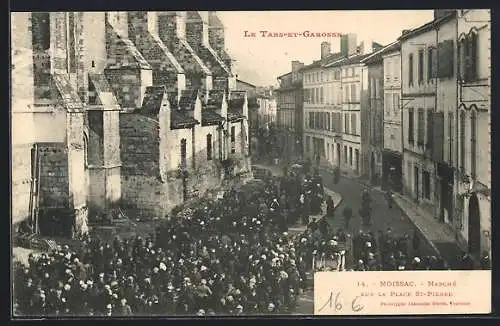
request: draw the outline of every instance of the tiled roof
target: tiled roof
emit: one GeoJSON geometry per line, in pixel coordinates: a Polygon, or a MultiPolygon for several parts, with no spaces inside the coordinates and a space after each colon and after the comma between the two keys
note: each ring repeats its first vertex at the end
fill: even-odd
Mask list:
{"type": "Polygon", "coordinates": [[[356,55],[335,61],[325,66],[326,67],[341,66],[357,64],[361,62],[364,59],[371,55],[371,52],[370,54],[360,55],[356,55]]]}
{"type": "Polygon", "coordinates": [[[202,125],[206,126],[207,125],[212,125],[217,124],[222,121],[224,121],[224,118],[220,115],[213,109],[209,109],[207,108],[203,110],[202,111],[202,125]]]}
{"type": "Polygon", "coordinates": [[[141,112],[145,114],[158,114],[160,110],[164,97],[166,93],[166,88],[163,86],[150,86],[146,88],[146,90],[141,108],[141,112]]]}
{"type": "Polygon", "coordinates": [[[101,105],[106,109],[119,109],[119,105],[111,87],[108,82],[104,74],[89,74],[89,80],[91,83],[93,93],[91,97],[90,92],[89,93],[89,100],[90,104],[101,105]]]}
{"type": "Polygon", "coordinates": [[[343,56],[341,52],[336,52],[338,53],[333,53],[328,56],[323,60],[322,61],[322,66],[325,66],[338,60],[343,58],[343,56]]]}
{"type": "Polygon", "coordinates": [[[231,109],[242,109],[244,104],[245,98],[245,91],[231,91],[230,95],[230,99],[228,102],[228,108],[231,109]]]}
{"type": "Polygon", "coordinates": [[[81,100],[76,91],[71,85],[67,75],[54,74],[53,79],[55,86],[59,94],[64,106],[67,111],[72,112],[78,112],[83,110],[83,104],[81,100]]]}
{"type": "Polygon", "coordinates": [[[207,107],[213,107],[218,109],[221,108],[224,96],[225,91],[223,90],[210,90],[206,102],[207,107]]]}
{"type": "Polygon", "coordinates": [[[364,59],[363,58],[363,63],[369,64],[374,63],[381,61],[382,61],[382,56],[388,53],[399,50],[400,48],[401,43],[398,41],[396,41],[392,43],[373,53],[364,59]]]}
{"type": "Polygon", "coordinates": [[[123,60],[116,60],[116,58],[110,58],[109,63],[107,67],[109,69],[117,69],[126,67],[131,68],[129,67],[144,69],[150,69],[152,68],[132,42],[127,37],[123,36],[110,24],[106,21],[106,28],[110,28],[112,41],[117,46],[123,47],[126,51],[128,55],[132,60],[132,62],[126,62],[122,59],[123,60]]]}
{"type": "Polygon", "coordinates": [[[182,90],[181,95],[179,102],[179,107],[183,110],[193,110],[198,96],[198,90],[196,89],[192,89],[188,90],[182,90]]]}
{"type": "Polygon", "coordinates": [[[237,109],[232,109],[228,110],[228,120],[232,122],[232,121],[236,121],[244,118],[245,117],[241,111],[237,109]]]}
{"type": "Polygon", "coordinates": [[[196,124],[199,124],[199,121],[190,116],[190,114],[179,106],[177,93],[178,92],[174,91],[167,92],[168,99],[170,103],[171,113],[171,129],[178,129],[187,128],[191,127],[196,124]]]}
{"type": "Polygon", "coordinates": [[[190,116],[185,112],[182,110],[171,110],[171,128],[174,129],[181,129],[191,127],[197,124],[199,124],[199,121],[190,116]]]}
{"type": "Polygon", "coordinates": [[[178,95],[177,91],[168,91],[167,94],[170,105],[171,110],[176,110],[179,108],[178,101],[178,95]]]}
{"type": "Polygon", "coordinates": [[[428,31],[446,22],[451,19],[456,17],[457,12],[456,10],[438,19],[433,20],[423,25],[404,34],[399,37],[398,40],[402,41],[416,36],[420,34],[428,31]]]}

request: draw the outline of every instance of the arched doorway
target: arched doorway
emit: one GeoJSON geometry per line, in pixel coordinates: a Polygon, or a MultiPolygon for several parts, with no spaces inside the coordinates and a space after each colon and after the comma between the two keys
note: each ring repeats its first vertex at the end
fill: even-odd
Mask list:
{"type": "Polygon", "coordinates": [[[480,218],[479,204],[478,199],[475,193],[471,195],[469,200],[468,215],[468,249],[470,254],[474,256],[478,257],[480,253],[480,218]]]}

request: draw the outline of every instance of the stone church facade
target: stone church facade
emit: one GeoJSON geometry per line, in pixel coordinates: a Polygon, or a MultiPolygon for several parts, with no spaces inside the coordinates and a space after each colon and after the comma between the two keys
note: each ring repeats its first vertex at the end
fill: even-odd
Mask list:
{"type": "Polygon", "coordinates": [[[48,220],[58,219],[67,234],[85,231],[92,221],[120,209],[130,216],[147,219],[165,217],[173,207],[183,203],[197,193],[201,194],[220,185],[223,179],[231,175],[250,173],[250,162],[248,148],[248,100],[245,92],[235,91],[236,79],[231,70],[231,59],[225,50],[224,27],[214,12],[70,12],[32,13],[12,13],[12,169],[12,225],[27,219],[41,233],[47,233],[48,220]]]}

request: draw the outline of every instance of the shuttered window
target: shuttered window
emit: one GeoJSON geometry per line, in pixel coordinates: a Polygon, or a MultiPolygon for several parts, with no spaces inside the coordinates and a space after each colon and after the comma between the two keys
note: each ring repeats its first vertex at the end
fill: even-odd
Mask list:
{"type": "Polygon", "coordinates": [[[443,112],[434,112],[432,119],[433,131],[432,135],[433,139],[432,151],[433,155],[432,156],[434,161],[441,162],[444,160],[443,149],[444,141],[443,143],[444,137],[444,116],[443,112]]]}
{"type": "Polygon", "coordinates": [[[413,54],[409,54],[408,63],[408,76],[409,86],[413,86],[413,71],[414,67],[413,58],[413,54]]]}
{"type": "Polygon", "coordinates": [[[400,100],[399,95],[398,93],[394,93],[393,96],[393,111],[394,117],[397,117],[399,112],[399,102],[400,100]]]}
{"type": "Polygon", "coordinates": [[[355,113],[351,113],[351,133],[355,135],[359,134],[357,132],[356,114],[355,113]]]}
{"type": "Polygon", "coordinates": [[[476,33],[472,33],[467,36],[465,44],[466,46],[466,58],[465,60],[466,64],[465,77],[465,81],[473,81],[477,79],[477,37],[476,33]]]}
{"type": "Polygon", "coordinates": [[[351,99],[350,101],[354,103],[355,102],[357,101],[356,90],[356,84],[352,84],[351,87],[351,99]]]}
{"type": "Polygon", "coordinates": [[[420,108],[418,110],[418,123],[417,144],[418,146],[422,146],[424,145],[425,127],[425,122],[424,109],[420,108]]]}
{"type": "Polygon", "coordinates": [[[459,66],[458,64],[459,69],[458,74],[459,72],[459,77],[461,80],[465,80],[466,76],[467,62],[466,64],[467,58],[466,60],[467,54],[467,45],[466,40],[464,37],[459,43],[458,53],[459,59],[459,66]]]}
{"type": "Polygon", "coordinates": [[[449,162],[450,166],[453,166],[453,152],[454,128],[453,130],[454,123],[453,118],[454,120],[453,112],[449,112],[448,115],[448,128],[449,132],[448,136],[448,140],[449,150],[448,148],[449,154],[449,162]]]}
{"type": "Polygon", "coordinates": [[[465,112],[462,111],[460,114],[460,164],[461,168],[465,170],[465,112]]]}
{"type": "Polygon", "coordinates": [[[438,46],[438,78],[448,78],[453,76],[454,68],[454,51],[453,44],[454,46],[453,40],[448,40],[441,42],[438,46]]]}
{"type": "Polygon", "coordinates": [[[432,149],[433,141],[433,114],[432,110],[428,110],[427,113],[427,137],[426,148],[428,149],[432,149]]]}
{"type": "Polygon", "coordinates": [[[434,72],[434,54],[435,50],[433,47],[429,47],[427,51],[427,80],[429,81],[433,78],[435,77],[434,72]]]}
{"type": "Polygon", "coordinates": [[[386,92],[384,101],[385,111],[385,117],[388,118],[390,117],[392,109],[392,95],[391,93],[387,93],[386,92]]]}
{"type": "Polygon", "coordinates": [[[409,108],[408,111],[408,140],[410,144],[414,144],[414,110],[413,108],[409,108]]]}
{"type": "Polygon", "coordinates": [[[476,139],[477,135],[477,114],[475,110],[471,110],[471,152],[470,156],[471,160],[471,176],[474,177],[476,176],[476,171],[477,147],[477,143],[476,139]]]}
{"type": "Polygon", "coordinates": [[[418,82],[419,84],[423,82],[424,78],[424,52],[423,50],[419,50],[418,55],[418,82]]]}
{"type": "Polygon", "coordinates": [[[345,113],[344,115],[345,131],[343,131],[347,134],[351,133],[350,132],[349,125],[349,117],[348,113],[345,113]]]}

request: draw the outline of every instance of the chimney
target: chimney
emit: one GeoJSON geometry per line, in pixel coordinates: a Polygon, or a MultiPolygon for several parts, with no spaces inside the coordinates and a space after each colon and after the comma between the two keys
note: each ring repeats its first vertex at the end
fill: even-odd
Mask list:
{"type": "Polygon", "coordinates": [[[301,69],[304,65],[305,64],[299,61],[295,60],[291,62],[292,66],[292,72],[296,72],[301,69]]]}
{"type": "Polygon", "coordinates": [[[201,45],[208,46],[209,42],[208,25],[208,16],[204,15],[202,16],[199,12],[195,11],[187,11],[186,28],[186,39],[191,46],[195,49],[201,45]]]}
{"type": "Polygon", "coordinates": [[[340,40],[341,44],[340,49],[341,47],[341,54],[344,56],[350,56],[357,53],[357,35],[353,33],[348,33],[350,34],[344,34],[342,35],[340,40]]]}
{"type": "Polygon", "coordinates": [[[358,48],[359,48],[359,52],[357,52],[361,55],[365,55],[373,52],[373,41],[369,39],[365,39],[367,40],[363,40],[358,48]]]}
{"type": "Polygon", "coordinates": [[[331,43],[325,41],[321,43],[321,58],[322,60],[326,58],[327,56],[331,54],[331,43]]]}
{"type": "Polygon", "coordinates": [[[451,9],[435,9],[434,12],[434,20],[436,20],[448,15],[456,11],[457,10],[451,9]]]}

